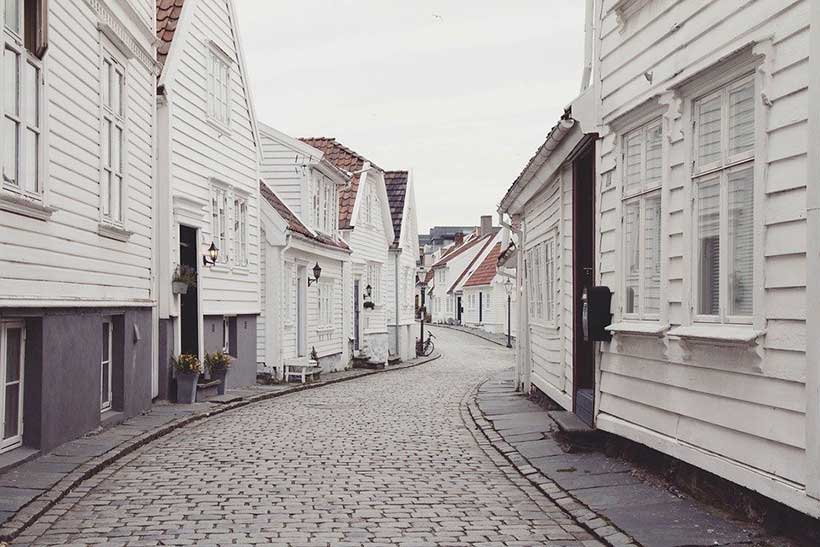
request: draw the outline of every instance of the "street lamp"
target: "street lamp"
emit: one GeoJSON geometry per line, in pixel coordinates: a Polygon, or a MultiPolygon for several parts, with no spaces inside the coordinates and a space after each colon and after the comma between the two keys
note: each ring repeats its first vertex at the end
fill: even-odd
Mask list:
{"type": "Polygon", "coordinates": [[[313,279],[309,278],[307,280],[308,287],[309,287],[314,283],[318,281],[320,277],[322,272],[322,268],[319,266],[318,261],[312,269],[314,277],[313,279]]]}
{"type": "Polygon", "coordinates": [[[507,348],[512,348],[511,337],[511,297],[513,290],[513,284],[510,277],[505,280],[504,286],[507,294],[508,314],[507,344],[507,348]]]}

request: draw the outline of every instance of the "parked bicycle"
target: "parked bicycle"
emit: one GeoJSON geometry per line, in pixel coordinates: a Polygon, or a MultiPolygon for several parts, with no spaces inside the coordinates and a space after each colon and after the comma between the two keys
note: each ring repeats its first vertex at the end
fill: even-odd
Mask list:
{"type": "Polygon", "coordinates": [[[434,351],[434,343],[432,339],[436,337],[431,333],[428,333],[427,339],[423,341],[421,339],[417,339],[416,343],[417,355],[419,357],[426,357],[431,355],[434,351]]]}

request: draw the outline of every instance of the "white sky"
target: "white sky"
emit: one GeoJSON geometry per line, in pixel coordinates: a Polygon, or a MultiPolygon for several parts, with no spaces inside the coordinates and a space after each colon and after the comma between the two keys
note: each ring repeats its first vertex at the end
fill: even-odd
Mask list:
{"type": "Polygon", "coordinates": [[[481,214],[495,214],[496,205],[579,90],[583,58],[583,0],[575,0],[313,0],[238,0],[240,27],[258,115],[262,121],[293,136],[332,136],[386,170],[411,169],[415,180],[420,232],[424,233],[433,225],[477,224],[481,214]]]}

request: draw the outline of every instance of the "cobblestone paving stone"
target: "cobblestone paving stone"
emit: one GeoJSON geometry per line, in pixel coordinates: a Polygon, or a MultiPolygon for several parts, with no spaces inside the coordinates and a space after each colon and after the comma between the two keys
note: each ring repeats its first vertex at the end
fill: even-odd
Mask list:
{"type": "Polygon", "coordinates": [[[438,344],[445,357],[428,365],[364,378],[251,405],[181,430],[140,449],[81,485],[17,538],[16,545],[184,545],[369,546],[439,547],[558,546],[590,547],[602,545],[520,475],[504,467],[504,461],[483,450],[463,418],[462,400],[483,377],[511,365],[513,355],[507,350],[463,333],[437,329],[438,344]]]}

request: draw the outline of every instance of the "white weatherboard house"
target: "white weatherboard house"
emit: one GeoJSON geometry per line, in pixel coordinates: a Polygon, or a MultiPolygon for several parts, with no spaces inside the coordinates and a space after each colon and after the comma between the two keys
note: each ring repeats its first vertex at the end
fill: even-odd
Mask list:
{"type": "Polygon", "coordinates": [[[154,17],[153,0],[99,1],[67,0],[58,2],[6,0],[0,16],[4,46],[0,79],[3,128],[0,132],[3,177],[0,183],[0,452],[13,451],[21,446],[46,451],[122,416],[133,416],[150,407],[152,394],[152,249],[155,240],[153,175],[152,171],[155,86],[154,17]]]}
{"type": "Polygon", "coordinates": [[[321,370],[328,372],[346,369],[350,364],[349,339],[352,331],[347,304],[351,296],[350,250],[341,237],[338,226],[339,190],[347,187],[349,176],[331,164],[320,150],[260,123],[262,155],[261,215],[262,219],[261,256],[260,268],[262,313],[257,324],[258,359],[260,370],[270,372],[281,379],[287,366],[291,372],[301,372],[307,365],[314,348],[321,370]],[[320,267],[318,281],[313,270],[320,267]]]}
{"type": "Polygon", "coordinates": [[[159,189],[159,228],[164,237],[159,241],[157,276],[160,315],[159,352],[162,370],[161,395],[166,395],[171,376],[168,365],[169,357],[183,353],[199,355],[223,349],[235,358],[227,379],[228,387],[254,384],[257,370],[256,320],[260,310],[259,291],[259,165],[256,123],[238,31],[235,3],[231,0],[158,0],[156,13],[161,71],[158,82],[157,178],[159,189]],[[172,293],[172,280],[178,265],[194,269],[199,280],[185,295],[172,293]],[[204,258],[210,244],[219,249],[215,264],[206,264],[204,258]]]}
{"type": "Polygon", "coordinates": [[[519,230],[519,276],[529,309],[521,334],[530,338],[518,354],[522,385],[537,387],[567,409],[588,413],[595,426],[666,453],[813,516],[820,516],[820,324],[820,238],[820,184],[820,6],[815,2],[618,0],[588,14],[598,34],[589,36],[588,86],[501,203],[519,230]],[[579,342],[579,292],[592,283],[612,290],[612,342],[579,342]],[[556,310],[545,306],[543,275],[554,276],[556,310]]]}
{"type": "Polygon", "coordinates": [[[499,260],[505,247],[503,241],[498,240],[486,254],[475,269],[461,284],[462,299],[464,307],[462,322],[465,326],[479,328],[490,333],[505,334],[516,336],[517,320],[517,297],[515,288],[515,272],[499,266],[499,260]]]}
{"type": "Polygon", "coordinates": [[[387,281],[387,321],[390,335],[389,346],[391,355],[401,360],[408,360],[415,357],[415,301],[416,267],[419,254],[419,246],[417,232],[417,219],[414,186],[411,174],[407,171],[389,171],[384,174],[395,238],[390,248],[387,281]]]}
{"type": "Polygon", "coordinates": [[[385,365],[389,357],[388,315],[387,298],[388,250],[395,238],[386,189],[384,171],[332,138],[305,138],[304,142],[324,153],[324,158],[351,177],[350,184],[339,193],[339,205],[338,220],[342,238],[351,250],[351,277],[345,290],[346,300],[344,305],[348,312],[347,322],[352,326],[349,341],[352,348],[352,355],[373,365],[385,365]]]}

